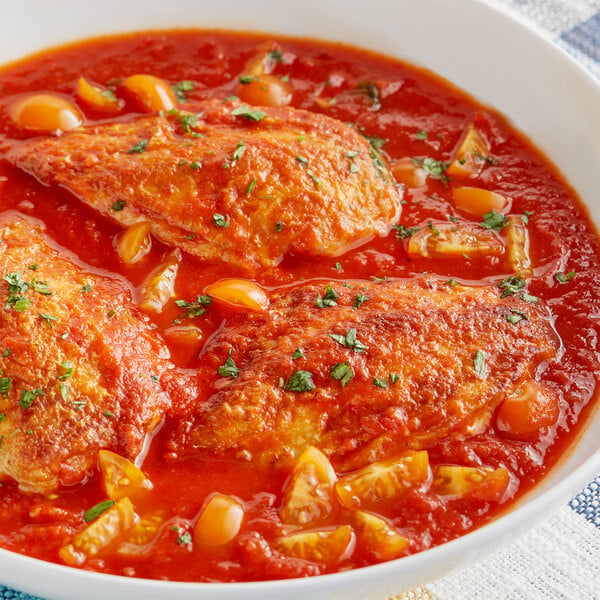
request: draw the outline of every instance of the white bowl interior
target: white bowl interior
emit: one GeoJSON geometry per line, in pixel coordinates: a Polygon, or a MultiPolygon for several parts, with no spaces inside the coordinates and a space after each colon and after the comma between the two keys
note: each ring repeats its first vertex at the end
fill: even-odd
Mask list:
{"type": "MultiPolygon", "coordinates": [[[[0,64],[47,47],[91,36],[135,30],[200,27],[253,30],[334,40],[379,51],[431,69],[505,114],[548,155],[583,199],[596,223],[600,223],[600,201],[597,178],[600,167],[600,85],[560,49],[481,0],[419,0],[369,0],[291,0],[230,0],[218,3],[201,3],[196,0],[104,0],[100,3],[85,3],[80,0],[24,0],[4,5],[0,29],[0,64]]],[[[518,508],[501,519],[449,544],[395,562],[341,574],[304,580],[247,584],[177,584],[104,576],[41,562],[0,550],[0,582],[54,600],[79,600],[83,594],[90,600],[176,597],[180,599],[220,598],[228,600],[252,598],[353,599],[381,598],[432,580],[491,551],[549,513],[600,471],[600,414],[596,413],[574,449],[553,472],[518,508]]]]}

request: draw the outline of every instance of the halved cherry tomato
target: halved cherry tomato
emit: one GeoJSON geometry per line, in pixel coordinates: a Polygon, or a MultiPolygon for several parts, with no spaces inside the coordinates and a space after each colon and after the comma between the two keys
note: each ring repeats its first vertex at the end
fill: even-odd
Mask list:
{"type": "Polygon", "coordinates": [[[495,256],[502,255],[505,251],[504,245],[494,232],[477,226],[459,225],[453,223],[439,222],[430,222],[428,226],[423,227],[408,240],[408,253],[412,255],[419,255],[424,257],[449,258],[464,256],[470,257],[485,256],[495,256]]]}
{"type": "Polygon", "coordinates": [[[93,110],[101,113],[112,114],[118,113],[122,109],[123,102],[117,99],[110,90],[104,90],[89,83],[85,78],[81,77],[78,81],[77,88],[77,93],[79,100],[93,110]]]}
{"type": "Polygon", "coordinates": [[[14,123],[21,128],[49,133],[57,130],[66,131],[73,129],[82,124],[83,116],[77,106],[59,95],[47,93],[28,95],[17,100],[9,108],[10,115],[14,123]]]}
{"type": "Polygon", "coordinates": [[[102,474],[107,494],[110,499],[117,500],[126,496],[132,498],[141,493],[152,489],[152,484],[142,471],[129,460],[115,453],[108,450],[100,450],[98,454],[98,462],[99,468],[102,474]]]}
{"type": "Polygon", "coordinates": [[[557,422],[560,412],[557,393],[549,387],[534,381],[528,381],[521,386],[515,394],[504,399],[497,413],[497,423],[498,429],[517,437],[529,437],[537,435],[541,428],[553,425],[557,422]]]}
{"type": "Polygon", "coordinates": [[[480,500],[497,502],[501,500],[510,482],[510,477],[507,469],[503,467],[494,469],[489,467],[471,467],[451,465],[437,465],[433,471],[433,481],[431,490],[438,495],[451,496],[455,498],[464,497],[469,497],[480,500]]]}
{"type": "Polygon", "coordinates": [[[139,305],[144,310],[154,313],[160,313],[170,298],[174,297],[175,289],[175,281],[181,259],[181,254],[178,249],[169,253],[159,266],[150,273],[141,288],[141,299],[139,305]]]}
{"type": "Polygon", "coordinates": [[[517,215],[510,215],[508,218],[508,224],[504,231],[507,239],[507,247],[508,259],[512,268],[515,273],[524,277],[528,277],[532,275],[533,271],[529,254],[529,238],[528,231],[521,217],[517,215]]]}
{"type": "Polygon", "coordinates": [[[59,554],[63,561],[72,566],[81,566],[88,559],[93,557],[129,530],[135,524],[136,518],[132,502],[125,496],[119,500],[84,529],[75,535],[70,543],[60,549],[59,554]]]}
{"type": "Polygon", "coordinates": [[[467,130],[464,136],[459,143],[454,155],[454,160],[446,171],[449,176],[468,176],[478,174],[482,169],[489,154],[490,149],[489,145],[478,130],[472,124],[467,130]]]}
{"type": "Polygon", "coordinates": [[[493,211],[501,212],[507,208],[509,204],[508,199],[502,195],[482,188],[474,187],[464,186],[453,189],[453,203],[460,209],[473,215],[482,216],[487,213],[493,211]]]}
{"type": "Polygon", "coordinates": [[[151,229],[151,224],[148,222],[141,222],[130,226],[122,233],[118,236],[117,243],[117,251],[119,256],[124,263],[129,265],[134,264],[140,260],[150,252],[152,246],[151,229]]]}
{"type": "Polygon", "coordinates": [[[286,555],[328,565],[334,565],[350,555],[354,548],[355,537],[350,525],[344,525],[332,530],[325,530],[296,533],[278,538],[274,541],[274,547],[286,555]]]}
{"type": "Polygon", "coordinates": [[[335,485],[335,490],[342,504],[350,508],[355,508],[374,505],[383,500],[399,496],[414,485],[426,480],[429,474],[427,451],[408,452],[393,458],[373,463],[355,472],[340,478],[335,485]]]}
{"type": "Polygon", "coordinates": [[[238,533],[243,522],[245,511],[241,503],[233,497],[218,493],[214,493],[201,511],[194,529],[194,545],[204,548],[211,548],[224,545],[233,540],[238,533]]]}
{"type": "Polygon", "coordinates": [[[165,517],[161,514],[152,514],[141,518],[124,536],[125,541],[118,546],[117,553],[123,556],[140,556],[148,553],[150,548],[148,546],[158,534],[165,517]]]}
{"type": "Polygon", "coordinates": [[[147,112],[153,112],[161,110],[167,111],[173,108],[177,105],[177,99],[170,85],[164,80],[152,75],[142,74],[138,74],[128,77],[122,84],[125,89],[134,100],[140,108],[147,112]]]}
{"type": "Polygon", "coordinates": [[[271,75],[264,74],[260,75],[241,75],[240,82],[236,90],[236,95],[243,101],[253,105],[278,107],[276,106],[284,106],[290,103],[292,96],[286,83],[271,75]]]}
{"type": "Polygon", "coordinates": [[[354,519],[358,542],[360,547],[379,560],[389,560],[398,557],[406,549],[409,544],[409,540],[401,535],[392,525],[382,518],[371,513],[359,510],[354,513],[354,519]]]}
{"type": "Polygon", "coordinates": [[[281,515],[283,522],[303,526],[309,525],[323,521],[332,511],[334,504],[334,496],[333,489],[337,478],[334,470],[326,456],[315,447],[309,446],[297,459],[294,465],[292,473],[285,487],[281,515]]]}
{"type": "Polygon", "coordinates": [[[394,177],[397,182],[405,185],[411,188],[415,188],[424,186],[427,180],[427,172],[416,164],[409,158],[402,159],[394,163],[391,168],[394,177]]]}
{"type": "Polygon", "coordinates": [[[213,298],[214,301],[236,308],[241,308],[258,312],[262,311],[268,306],[269,302],[268,296],[264,289],[252,281],[240,279],[224,279],[213,283],[206,287],[205,293],[213,298]]]}

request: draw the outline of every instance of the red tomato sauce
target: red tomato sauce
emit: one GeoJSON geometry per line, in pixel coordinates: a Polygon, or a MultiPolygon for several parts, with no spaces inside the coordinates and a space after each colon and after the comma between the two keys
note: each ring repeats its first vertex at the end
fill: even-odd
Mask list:
{"type": "MultiPolygon", "coordinates": [[[[414,488],[387,504],[382,514],[411,541],[406,553],[418,552],[457,537],[493,519],[542,479],[567,449],[590,412],[597,385],[599,324],[590,317],[600,309],[600,270],[597,235],[583,206],[553,165],[502,116],[428,72],[370,52],[321,42],[281,38],[276,41],[284,56],[271,74],[286,81],[292,96],[291,105],[352,123],[363,135],[384,140],[382,150],[392,165],[403,159],[432,159],[449,164],[467,127],[473,123],[490,141],[492,157],[478,176],[461,183],[492,190],[511,198],[510,213],[527,221],[534,274],[527,289],[550,307],[565,354],[545,371],[543,378],[561,388],[559,420],[531,440],[516,439],[491,426],[487,431],[462,442],[442,444],[428,449],[431,464],[484,465],[509,468],[512,490],[509,504],[470,498],[449,500],[414,488]]],[[[359,547],[335,567],[324,567],[271,553],[258,539],[272,540],[284,531],[278,514],[288,473],[231,461],[208,461],[164,456],[159,430],[141,467],[155,487],[136,508],[139,513],[156,517],[159,529],[140,556],[120,556],[112,546],[85,563],[85,569],[129,576],[192,581],[239,581],[300,576],[363,566],[378,561],[359,547]],[[195,547],[190,538],[195,521],[207,496],[216,491],[234,496],[244,503],[246,515],[242,532],[251,542],[208,551],[195,547]]],[[[233,95],[245,66],[269,39],[249,34],[181,31],[102,39],[51,50],[6,67],[0,73],[0,134],[24,138],[34,135],[13,125],[7,109],[18,95],[33,92],[59,93],[76,103],[76,83],[80,77],[115,90],[124,78],[136,73],[151,74],[170,82],[194,81],[193,89],[185,92],[189,101],[233,95]]],[[[156,241],[148,257],[131,267],[121,263],[115,252],[114,239],[123,230],[60,188],[47,188],[12,167],[0,166],[0,211],[15,209],[45,222],[49,235],[95,268],[125,276],[134,293],[169,248],[156,241]]],[[[268,289],[316,277],[330,280],[413,277],[428,273],[465,283],[496,285],[512,273],[499,257],[433,259],[410,255],[399,231],[393,229],[387,237],[374,239],[335,258],[302,259],[288,256],[278,267],[260,272],[255,281],[268,289]]],[[[107,498],[99,474],[85,484],[47,497],[20,494],[14,483],[4,481],[0,490],[0,546],[59,564],[58,550],[84,525],[83,512],[107,498]]],[[[477,223],[482,220],[456,208],[451,195],[458,180],[427,177],[423,186],[405,188],[400,223],[407,228],[439,221],[477,223]]],[[[197,297],[207,285],[224,277],[245,277],[239,269],[206,263],[185,254],[177,278],[176,297],[197,297]]],[[[195,323],[206,340],[233,310],[216,305],[195,323]]],[[[198,365],[197,351],[166,338],[177,366],[190,369],[198,365]]],[[[100,117],[82,107],[86,123],[132,119],[140,113],[128,99],[117,117],[100,117]]],[[[180,312],[171,302],[162,314],[153,317],[161,331],[167,330],[180,312]]]]}

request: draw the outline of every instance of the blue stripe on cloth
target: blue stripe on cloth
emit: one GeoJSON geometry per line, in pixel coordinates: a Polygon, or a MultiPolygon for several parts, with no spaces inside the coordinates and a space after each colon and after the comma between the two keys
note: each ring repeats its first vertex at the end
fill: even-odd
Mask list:
{"type": "Polygon", "coordinates": [[[600,64],[600,11],[587,20],[568,31],[563,33],[560,37],[562,40],[600,64]]]}
{"type": "Polygon", "coordinates": [[[13,590],[4,586],[0,585],[0,600],[40,600],[42,599],[35,598],[27,594],[13,590]]]}
{"type": "Polygon", "coordinates": [[[600,528],[600,475],[578,494],[569,502],[569,506],[577,513],[585,517],[586,520],[600,528]]]}

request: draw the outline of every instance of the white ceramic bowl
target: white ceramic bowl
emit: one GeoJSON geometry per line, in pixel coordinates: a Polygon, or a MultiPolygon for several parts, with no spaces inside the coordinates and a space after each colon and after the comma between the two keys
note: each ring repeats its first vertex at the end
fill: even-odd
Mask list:
{"type": "MultiPolygon", "coordinates": [[[[0,64],[52,45],[96,35],[136,30],[184,27],[243,29],[335,40],[383,52],[431,69],[505,114],[553,160],[586,203],[595,222],[600,224],[600,199],[597,175],[600,169],[600,84],[542,34],[524,26],[481,0],[288,0],[226,0],[211,3],[194,0],[108,0],[93,3],[76,0],[24,0],[3,4],[0,25],[0,64]]],[[[87,572],[47,563],[0,550],[0,583],[52,600],[148,600],[170,598],[181,600],[316,599],[381,599],[441,577],[450,570],[468,564],[518,536],[523,530],[545,517],[600,472],[600,413],[595,413],[572,451],[542,484],[507,515],[455,541],[406,558],[358,570],[314,578],[272,582],[229,584],[196,584],[130,579],[87,572]]]]}

